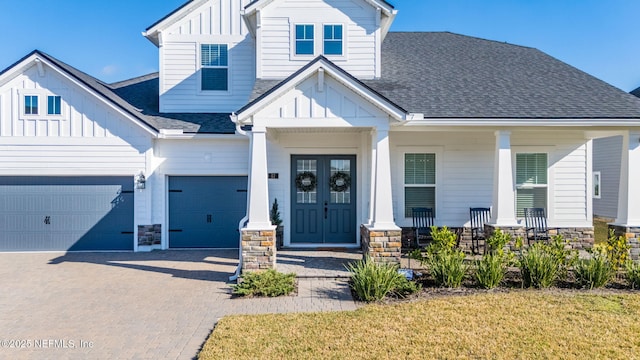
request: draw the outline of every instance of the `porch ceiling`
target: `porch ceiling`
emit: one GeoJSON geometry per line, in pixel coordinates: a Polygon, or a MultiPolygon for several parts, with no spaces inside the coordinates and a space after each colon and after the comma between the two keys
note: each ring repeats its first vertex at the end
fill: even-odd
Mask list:
{"type": "Polygon", "coordinates": [[[366,131],[370,131],[372,128],[358,127],[335,127],[327,128],[319,127],[317,128],[268,128],[268,132],[272,132],[285,134],[294,133],[292,134],[303,133],[360,133],[366,131]]]}

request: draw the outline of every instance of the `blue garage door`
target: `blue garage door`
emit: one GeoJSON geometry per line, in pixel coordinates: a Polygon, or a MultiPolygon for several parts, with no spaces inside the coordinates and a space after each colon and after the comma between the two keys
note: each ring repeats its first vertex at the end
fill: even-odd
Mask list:
{"type": "Polygon", "coordinates": [[[239,221],[245,216],[247,196],[247,177],[241,176],[224,176],[212,177],[195,176],[191,177],[169,177],[169,247],[174,248],[238,248],[239,234],[237,230],[239,221]]]}
{"type": "Polygon", "coordinates": [[[133,250],[134,223],[133,216],[133,177],[0,177],[0,251],[48,251],[60,250],[64,251],[133,250]]]}

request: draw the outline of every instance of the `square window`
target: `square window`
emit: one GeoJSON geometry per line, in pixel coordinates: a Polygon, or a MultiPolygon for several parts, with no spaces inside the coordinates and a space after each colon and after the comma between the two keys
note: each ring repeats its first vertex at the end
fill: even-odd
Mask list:
{"type": "Polygon", "coordinates": [[[31,95],[28,95],[24,96],[24,114],[30,115],[34,115],[38,114],[38,96],[31,95]]]}
{"type": "Polygon", "coordinates": [[[201,90],[206,91],[224,91],[228,90],[228,46],[225,44],[201,44],[201,90]]]}
{"type": "Polygon", "coordinates": [[[60,115],[61,113],[61,96],[48,96],[48,101],[47,114],[50,115],[60,115]]]}
{"type": "Polygon", "coordinates": [[[324,25],[324,37],[323,35],[324,43],[324,54],[329,55],[343,55],[343,36],[342,25],[324,25]]]}
{"type": "Polygon", "coordinates": [[[314,55],[314,25],[296,25],[295,28],[296,37],[295,40],[295,55],[314,55]]]}

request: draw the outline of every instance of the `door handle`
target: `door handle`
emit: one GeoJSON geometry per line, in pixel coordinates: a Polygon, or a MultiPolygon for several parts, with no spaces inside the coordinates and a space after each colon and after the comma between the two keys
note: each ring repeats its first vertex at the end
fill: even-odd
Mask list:
{"type": "Polygon", "coordinates": [[[44,224],[49,225],[51,224],[51,217],[49,216],[45,216],[44,223],[44,224]]]}
{"type": "Polygon", "coordinates": [[[211,223],[212,221],[212,216],[211,214],[207,214],[207,223],[211,223]]]}
{"type": "Polygon", "coordinates": [[[328,212],[328,208],[326,205],[324,208],[324,219],[327,219],[328,212]]]}

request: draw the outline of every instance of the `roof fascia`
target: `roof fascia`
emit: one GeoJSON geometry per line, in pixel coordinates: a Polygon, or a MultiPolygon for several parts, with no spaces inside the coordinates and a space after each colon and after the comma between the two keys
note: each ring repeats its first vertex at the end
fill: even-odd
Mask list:
{"type": "Polygon", "coordinates": [[[99,92],[78,78],[61,68],[44,56],[34,51],[30,56],[24,59],[13,68],[17,71],[32,66],[31,63],[35,64],[35,60],[38,59],[51,69],[55,71],[62,76],[99,100],[136,124],[146,132],[154,137],[158,136],[156,130],[118,105],[114,103],[99,92]]]}
{"type": "Polygon", "coordinates": [[[530,127],[619,127],[640,126],[640,117],[635,118],[426,118],[418,120],[407,120],[400,125],[404,127],[421,126],[471,126],[530,127]]]}
{"type": "Polygon", "coordinates": [[[322,58],[320,58],[294,76],[287,79],[275,87],[277,89],[266,96],[257,100],[247,108],[243,109],[232,117],[233,121],[237,123],[244,123],[260,110],[277,99],[308,78],[317,73],[319,69],[323,69],[325,74],[330,76],[356,93],[360,95],[379,108],[387,113],[393,118],[398,121],[403,121],[407,118],[407,113],[392,102],[376,93],[365,85],[347,76],[337,69],[335,65],[322,58]]]}
{"type": "Polygon", "coordinates": [[[185,17],[194,10],[208,1],[209,0],[190,0],[158,21],[141,33],[145,37],[155,45],[158,46],[160,42],[159,37],[159,33],[165,30],[169,27],[185,17]]]}

